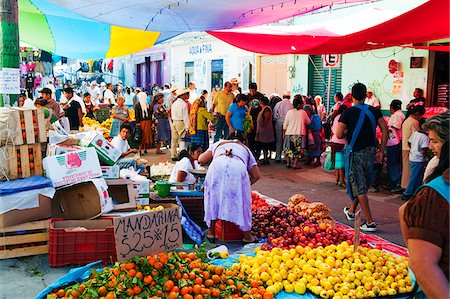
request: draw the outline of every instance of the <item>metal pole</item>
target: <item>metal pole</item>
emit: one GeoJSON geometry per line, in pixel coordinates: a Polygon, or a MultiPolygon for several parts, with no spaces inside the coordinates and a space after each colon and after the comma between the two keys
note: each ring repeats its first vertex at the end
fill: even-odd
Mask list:
{"type": "MultiPolygon", "coordinates": [[[[18,16],[18,0],[8,0],[6,1],[1,1],[0,8],[0,69],[4,68],[19,68],[19,39],[18,16]]],[[[0,107],[5,105],[4,99],[9,97],[11,106],[16,100],[17,102],[18,95],[4,95],[0,94],[0,107]]]]}
{"type": "Polygon", "coordinates": [[[332,70],[333,69],[329,68],[328,78],[327,95],[327,112],[329,115],[330,111],[330,100],[331,86],[331,82],[332,70]]]}

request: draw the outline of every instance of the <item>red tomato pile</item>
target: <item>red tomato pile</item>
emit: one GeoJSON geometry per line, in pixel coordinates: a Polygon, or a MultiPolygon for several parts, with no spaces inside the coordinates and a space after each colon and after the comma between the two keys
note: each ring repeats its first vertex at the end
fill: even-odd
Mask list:
{"type": "Polygon", "coordinates": [[[251,207],[252,212],[258,210],[263,207],[269,207],[269,204],[262,198],[256,193],[254,192],[251,193],[252,203],[252,209],[251,207]]]}

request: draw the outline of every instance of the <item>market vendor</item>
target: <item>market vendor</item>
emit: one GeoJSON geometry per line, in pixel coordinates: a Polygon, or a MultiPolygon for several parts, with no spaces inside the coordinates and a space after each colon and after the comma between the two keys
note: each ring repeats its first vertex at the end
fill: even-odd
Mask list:
{"type": "MultiPolygon", "coordinates": [[[[194,143],[191,143],[187,150],[182,150],[179,155],[178,161],[173,169],[168,182],[189,183],[195,183],[196,179],[194,175],[189,171],[196,169],[198,169],[199,165],[197,160],[202,152],[202,148],[198,145],[194,143]]],[[[188,189],[185,187],[181,186],[177,186],[177,189],[188,189]]]]}
{"type": "Polygon", "coordinates": [[[211,162],[206,175],[205,182],[204,204],[205,212],[205,221],[209,227],[209,231],[207,235],[208,239],[215,239],[214,229],[216,221],[220,219],[231,222],[237,225],[243,233],[243,242],[253,242],[254,240],[251,234],[252,219],[251,208],[252,201],[251,196],[251,185],[258,181],[260,177],[259,169],[256,160],[244,143],[245,137],[241,131],[235,131],[228,136],[226,141],[219,141],[210,146],[206,152],[200,155],[199,160],[199,164],[205,164],[211,162]]]}
{"type": "Polygon", "coordinates": [[[131,136],[132,128],[127,124],[123,124],[120,128],[119,136],[114,137],[111,142],[114,147],[122,152],[120,159],[115,163],[122,169],[127,169],[133,167],[138,173],[142,173],[145,169],[145,165],[141,164],[138,164],[134,158],[124,158],[128,155],[134,153],[134,154],[138,153],[138,149],[131,149],[127,139],[131,136]]]}

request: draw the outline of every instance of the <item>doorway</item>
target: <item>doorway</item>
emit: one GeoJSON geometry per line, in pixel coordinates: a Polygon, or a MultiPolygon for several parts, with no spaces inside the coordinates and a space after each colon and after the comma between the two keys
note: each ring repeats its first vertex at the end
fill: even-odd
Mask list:
{"type": "Polygon", "coordinates": [[[187,87],[189,86],[189,82],[194,81],[194,62],[192,61],[190,62],[185,62],[185,87],[187,87]]]}
{"type": "Polygon", "coordinates": [[[223,85],[223,59],[220,59],[216,60],[211,60],[211,86],[212,88],[218,86],[219,86],[220,91],[222,89],[223,85]]]}

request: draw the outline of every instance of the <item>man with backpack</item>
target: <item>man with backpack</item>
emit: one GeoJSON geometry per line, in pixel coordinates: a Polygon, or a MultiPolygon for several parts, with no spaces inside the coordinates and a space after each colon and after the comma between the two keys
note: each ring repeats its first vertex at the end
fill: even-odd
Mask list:
{"type": "Polygon", "coordinates": [[[354,220],[356,208],[360,204],[366,220],[360,227],[361,230],[367,232],[376,232],[376,224],[373,220],[370,209],[367,194],[371,176],[374,160],[382,162],[387,140],[387,126],[379,110],[364,103],[367,89],[365,85],[361,83],[356,83],[352,88],[352,94],[354,106],[344,111],[339,121],[339,125],[336,134],[338,138],[347,138],[347,143],[345,153],[345,160],[347,183],[347,193],[352,200],[352,206],[344,208],[344,213],[349,221],[354,220]],[[376,138],[376,125],[378,125],[382,133],[380,151],[376,152],[377,141],[376,138]]]}

